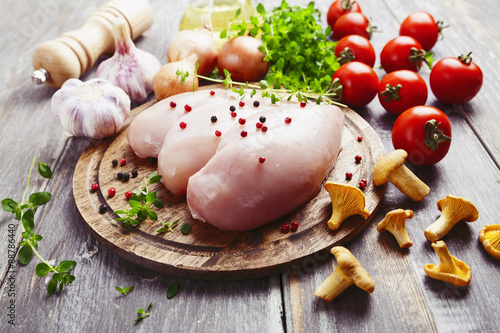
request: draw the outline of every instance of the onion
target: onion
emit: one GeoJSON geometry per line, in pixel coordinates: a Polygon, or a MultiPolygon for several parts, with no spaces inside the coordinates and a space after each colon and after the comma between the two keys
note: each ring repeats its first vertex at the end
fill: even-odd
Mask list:
{"type": "Polygon", "coordinates": [[[193,83],[194,85],[194,90],[198,89],[198,77],[193,75],[195,69],[196,63],[198,59],[196,55],[191,55],[185,59],[178,61],[165,64],[160,69],[153,77],[153,88],[156,99],[161,100],[173,95],[193,90],[193,83]],[[181,85],[181,76],[177,76],[177,70],[190,73],[190,74],[181,85]]]}
{"type": "Polygon", "coordinates": [[[241,36],[228,40],[221,48],[217,60],[217,65],[221,74],[224,75],[224,68],[231,74],[231,79],[235,81],[246,82],[259,81],[265,77],[269,68],[269,62],[264,61],[264,53],[259,50],[259,46],[263,45],[262,41],[256,38],[249,36],[241,36]]]}
{"type": "Polygon", "coordinates": [[[213,39],[213,31],[210,23],[206,23],[202,28],[195,30],[184,30],[177,33],[172,39],[169,45],[167,56],[168,61],[171,62],[182,60],[195,53],[199,59],[199,65],[197,73],[204,76],[210,75],[213,71],[216,64],[218,52],[213,39]]]}

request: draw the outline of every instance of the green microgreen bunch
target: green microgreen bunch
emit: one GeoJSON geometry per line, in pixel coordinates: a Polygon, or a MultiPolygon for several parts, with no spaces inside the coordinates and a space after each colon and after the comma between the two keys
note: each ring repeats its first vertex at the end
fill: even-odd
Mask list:
{"type": "Polygon", "coordinates": [[[157,192],[149,192],[148,185],[156,183],[162,178],[156,171],[146,177],[141,184],[140,189],[132,192],[133,194],[128,201],[131,208],[124,210],[118,210],[113,213],[118,214],[126,215],[125,216],[117,218],[116,221],[121,221],[127,229],[131,224],[136,226],[148,218],[151,220],[155,221],[159,218],[157,214],[153,209],[154,207],[159,208],[163,208],[164,204],[161,200],[157,198],[157,192]]]}
{"type": "Polygon", "coordinates": [[[75,278],[70,272],[76,267],[76,262],[66,260],[62,261],[57,265],[51,265],[38,253],[38,242],[42,240],[42,236],[35,233],[35,227],[34,218],[36,209],[50,201],[53,196],[48,192],[39,192],[33,193],[25,200],[29,187],[32,171],[36,161],[38,165],[38,172],[43,178],[50,179],[52,176],[52,172],[49,166],[45,163],[40,161],[35,157],[32,162],[28,175],[27,182],[21,201],[18,202],[10,198],[2,199],[1,204],[4,211],[14,213],[16,220],[21,220],[22,226],[22,230],[21,234],[23,239],[20,243],[20,249],[18,253],[18,258],[21,264],[26,265],[31,262],[34,253],[42,262],[38,264],[35,271],[37,276],[43,277],[50,273],[53,273],[52,278],[47,287],[47,291],[49,295],[54,294],[57,290],[62,291],[65,285],[72,283],[75,278]]]}
{"type": "Polygon", "coordinates": [[[153,302],[150,302],[145,311],[142,307],[138,309],[138,317],[139,318],[135,319],[135,323],[137,323],[141,321],[147,317],[151,316],[150,315],[149,311],[151,307],[153,302]]]}
{"type": "Polygon", "coordinates": [[[273,103],[281,101],[286,94],[289,101],[294,95],[300,102],[315,98],[318,103],[323,102],[330,103],[340,99],[342,93],[340,82],[332,80],[333,73],[341,66],[334,52],[335,43],[326,37],[331,34],[331,26],[323,29],[321,25],[321,15],[312,2],[307,6],[291,6],[284,0],[270,12],[266,11],[262,3],[258,3],[257,10],[259,17],[251,17],[248,22],[238,21],[239,11],[229,24],[227,29],[221,32],[221,38],[228,38],[250,34],[254,37],[260,36],[263,44],[260,49],[265,55],[264,60],[270,62],[270,69],[265,79],[260,82],[258,88],[263,89],[263,97],[270,97],[273,103]]]}
{"type": "Polygon", "coordinates": [[[163,226],[155,232],[159,233],[162,233],[167,231],[170,232],[174,232],[173,228],[178,224],[179,220],[178,219],[172,222],[168,222],[166,221],[161,224],[163,226]]]}
{"type": "Polygon", "coordinates": [[[114,289],[125,296],[127,296],[128,293],[134,290],[135,286],[133,285],[129,287],[122,288],[118,286],[114,287],[116,288],[114,289]]]}

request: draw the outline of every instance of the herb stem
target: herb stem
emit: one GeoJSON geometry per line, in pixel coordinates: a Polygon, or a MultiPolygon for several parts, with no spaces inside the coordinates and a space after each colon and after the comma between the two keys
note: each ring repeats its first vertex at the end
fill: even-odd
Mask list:
{"type": "Polygon", "coordinates": [[[21,201],[24,203],[25,202],[25,198],[27,191],[29,187],[30,179],[33,167],[37,159],[35,156],[31,164],[28,175],[27,182],[21,201]]]}
{"type": "Polygon", "coordinates": [[[53,271],[53,267],[39,254],[33,245],[30,240],[26,240],[26,242],[31,248],[34,253],[40,260],[51,268],[51,271],[53,271]]]}

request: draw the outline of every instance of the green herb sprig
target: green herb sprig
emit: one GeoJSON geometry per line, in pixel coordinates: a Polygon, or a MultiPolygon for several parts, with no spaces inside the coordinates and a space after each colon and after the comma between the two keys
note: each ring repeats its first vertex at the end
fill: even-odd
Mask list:
{"type": "Polygon", "coordinates": [[[114,214],[120,214],[125,215],[116,219],[117,221],[121,221],[126,229],[131,225],[139,225],[140,223],[148,218],[154,221],[158,220],[158,214],[152,209],[155,207],[160,209],[164,207],[164,203],[159,199],[157,197],[157,192],[149,192],[148,185],[156,183],[162,178],[156,171],[146,177],[141,185],[139,190],[135,190],[129,200],[130,209],[120,210],[114,211],[114,214]]]}
{"type": "Polygon", "coordinates": [[[62,291],[65,286],[72,283],[76,278],[70,273],[76,266],[76,262],[67,260],[62,261],[57,265],[50,265],[40,254],[37,250],[38,244],[43,238],[41,235],[35,234],[35,230],[34,216],[37,208],[49,202],[53,196],[48,192],[39,192],[33,193],[25,200],[29,187],[32,171],[36,161],[38,165],[38,172],[43,178],[50,179],[53,173],[47,163],[39,161],[36,157],[34,157],[28,174],[27,183],[21,201],[18,202],[10,198],[2,199],[1,204],[3,210],[14,214],[17,220],[21,220],[22,226],[22,230],[21,234],[23,239],[20,243],[20,249],[18,253],[18,258],[21,264],[26,265],[31,262],[34,253],[38,257],[41,262],[36,267],[35,272],[37,276],[43,277],[50,273],[53,273],[52,278],[47,287],[47,291],[49,295],[54,294],[57,290],[62,291]]]}
{"type": "Polygon", "coordinates": [[[125,296],[127,296],[128,293],[133,291],[135,287],[133,284],[132,286],[128,287],[122,288],[118,286],[114,287],[116,288],[114,289],[125,296]]]}
{"type": "Polygon", "coordinates": [[[147,317],[151,316],[150,315],[149,311],[151,307],[153,302],[150,302],[145,311],[142,307],[138,309],[138,318],[133,322],[137,323],[141,321],[147,317]]]}

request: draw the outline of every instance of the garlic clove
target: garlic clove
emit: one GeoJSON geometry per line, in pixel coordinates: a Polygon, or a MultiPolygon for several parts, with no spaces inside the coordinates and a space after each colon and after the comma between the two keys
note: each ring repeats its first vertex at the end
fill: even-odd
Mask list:
{"type": "Polygon", "coordinates": [[[153,90],[152,80],[154,75],[162,65],[155,56],[136,47],[131,39],[129,30],[125,20],[118,18],[113,21],[113,35],[115,39],[115,52],[112,57],[104,61],[98,66],[96,71],[97,77],[106,79],[115,85],[123,89],[130,98],[132,103],[140,103],[146,100],[148,96],[153,90]]]}
{"type": "Polygon", "coordinates": [[[120,88],[115,86],[105,79],[95,78],[83,83],[78,79],[70,79],[65,82],[58,91],[55,92],[51,100],[51,107],[52,111],[61,124],[63,128],[72,135],[79,137],[90,137],[96,139],[101,139],[113,135],[119,131],[130,112],[130,99],[126,93],[120,88]]]}

